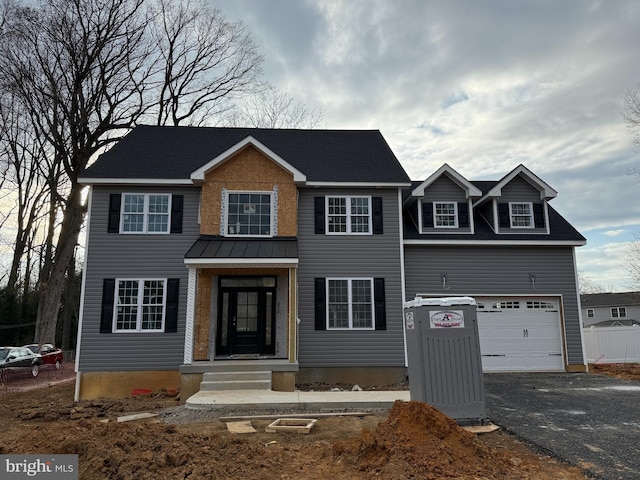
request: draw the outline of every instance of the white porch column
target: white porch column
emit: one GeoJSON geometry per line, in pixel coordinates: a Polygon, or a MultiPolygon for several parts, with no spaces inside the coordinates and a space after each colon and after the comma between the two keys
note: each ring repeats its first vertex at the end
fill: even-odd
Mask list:
{"type": "Polygon", "coordinates": [[[187,299],[186,310],[185,338],[184,349],[184,364],[191,364],[193,359],[193,345],[195,316],[195,304],[197,285],[197,268],[194,266],[189,266],[188,271],[187,299]]]}

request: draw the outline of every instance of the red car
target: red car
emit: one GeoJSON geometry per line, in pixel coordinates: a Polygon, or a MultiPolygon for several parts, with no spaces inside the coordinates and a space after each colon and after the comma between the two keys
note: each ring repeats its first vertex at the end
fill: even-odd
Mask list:
{"type": "Polygon", "coordinates": [[[51,344],[46,343],[44,344],[33,344],[25,345],[24,347],[32,351],[33,353],[40,354],[42,358],[42,365],[55,365],[55,369],[60,369],[63,359],[63,354],[61,349],[57,348],[51,344]]]}

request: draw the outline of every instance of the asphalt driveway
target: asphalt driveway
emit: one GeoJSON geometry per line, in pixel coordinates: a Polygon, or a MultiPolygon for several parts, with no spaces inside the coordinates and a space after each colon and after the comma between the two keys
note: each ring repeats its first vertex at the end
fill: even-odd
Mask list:
{"type": "Polygon", "coordinates": [[[487,414],[490,419],[505,430],[567,462],[581,467],[595,478],[607,480],[640,479],[640,383],[616,379],[601,375],[577,373],[508,373],[508,374],[484,374],[487,414]]]}

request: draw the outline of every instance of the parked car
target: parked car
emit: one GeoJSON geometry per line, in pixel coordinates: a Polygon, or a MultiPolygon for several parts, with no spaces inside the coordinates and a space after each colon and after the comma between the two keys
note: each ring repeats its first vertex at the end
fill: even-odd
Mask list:
{"type": "Polygon", "coordinates": [[[30,368],[32,377],[37,377],[39,371],[39,367],[42,363],[42,358],[40,354],[32,352],[29,348],[23,347],[0,347],[0,369],[4,371],[15,368],[30,368]]]}
{"type": "Polygon", "coordinates": [[[63,359],[63,355],[62,350],[49,343],[43,344],[33,344],[23,345],[35,354],[40,354],[42,358],[42,364],[47,365],[54,365],[56,369],[60,369],[63,359]]]}

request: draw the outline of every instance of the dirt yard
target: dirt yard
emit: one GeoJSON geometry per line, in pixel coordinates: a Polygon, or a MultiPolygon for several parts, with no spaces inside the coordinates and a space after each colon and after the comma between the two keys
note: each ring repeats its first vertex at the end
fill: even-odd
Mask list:
{"type": "Polygon", "coordinates": [[[534,453],[514,438],[501,431],[477,436],[460,428],[451,420],[426,404],[415,402],[397,402],[391,410],[363,416],[320,417],[308,435],[288,432],[266,433],[265,428],[272,420],[251,420],[256,432],[243,434],[230,433],[218,413],[187,410],[165,391],[125,399],[73,402],[74,382],[57,385],[52,381],[51,386],[29,391],[20,388],[0,390],[0,417],[2,428],[0,439],[0,454],[79,454],[79,477],[86,480],[103,479],[308,479],[326,480],[351,479],[497,479],[582,480],[586,478],[578,468],[565,465],[550,457],[534,453]],[[157,417],[140,421],[118,422],[118,417],[135,412],[155,412],[157,417]]]}
{"type": "Polygon", "coordinates": [[[607,375],[622,379],[640,381],[640,364],[632,363],[628,363],[626,364],[590,364],[589,369],[591,373],[607,375]]]}

